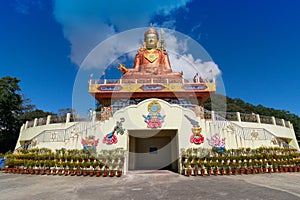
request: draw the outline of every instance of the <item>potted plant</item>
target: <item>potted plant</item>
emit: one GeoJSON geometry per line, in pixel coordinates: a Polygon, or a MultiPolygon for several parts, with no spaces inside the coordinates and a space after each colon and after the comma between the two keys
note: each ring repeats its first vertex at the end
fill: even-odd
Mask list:
{"type": "Polygon", "coordinates": [[[50,169],[51,165],[49,160],[46,160],[44,165],[45,169],[45,173],[48,175],[50,175],[51,171],[50,169]]]}
{"type": "Polygon", "coordinates": [[[103,164],[101,167],[101,162],[100,161],[96,161],[94,167],[96,177],[100,177],[101,175],[101,170],[103,166],[103,164]]]}
{"type": "Polygon", "coordinates": [[[56,175],[57,174],[56,163],[54,160],[51,160],[50,163],[52,171],[52,175],[56,175]]]}
{"type": "Polygon", "coordinates": [[[232,164],[230,163],[225,166],[226,170],[226,174],[229,175],[233,174],[232,173],[232,164]]]}
{"type": "Polygon", "coordinates": [[[219,171],[218,168],[218,166],[215,162],[212,166],[212,169],[215,176],[217,176],[219,171]]]}
{"type": "Polygon", "coordinates": [[[122,166],[121,168],[122,164],[119,164],[117,167],[116,175],[117,177],[121,177],[122,173],[122,166]]]}
{"type": "Polygon", "coordinates": [[[78,162],[76,162],[75,165],[76,171],[76,175],[79,176],[82,174],[82,170],[81,165],[83,166],[83,164],[78,162]]]}
{"type": "Polygon", "coordinates": [[[211,175],[212,165],[210,162],[206,162],[205,164],[206,172],[207,170],[207,175],[210,176],[211,175]]]}
{"type": "Polygon", "coordinates": [[[266,173],[267,171],[267,164],[264,160],[261,165],[262,165],[262,169],[263,173],[266,173]]]}
{"type": "Polygon", "coordinates": [[[220,174],[223,175],[225,174],[225,165],[224,164],[220,164],[220,174]]]}
{"type": "Polygon", "coordinates": [[[190,176],[192,171],[191,165],[189,161],[187,161],[186,163],[185,161],[183,168],[184,166],[184,173],[186,176],[190,176]]]}
{"type": "Polygon", "coordinates": [[[56,165],[58,169],[58,173],[57,171],[58,175],[62,175],[63,174],[63,170],[62,166],[63,166],[62,162],[58,162],[56,165]]]}
{"type": "Polygon", "coordinates": [[[75,169],[74,171],[75,163],[73,162],[68,162],[67,165],[68,165],[69,173],[72,177],[73,176],[75,175],[75,169]]]}
{"type": "Polygon", "coordinates": [[[102,174],[104,176],[102,177],[107,177],[108,173],[108,169],[106,165],[105,167],[102,174]]]}
{"type": "Polygon", "coordinates": [[[69,173],[69,168],[70,162],[63,162],[62,165],[64,172],[63,172],[66,177],[69,173]]]}
{"type": "Polygon", "coordinates": [[[232,175],[237,175],[238,173],[238,164],[234,163],[235,164],[232,164],[233,169],[232,173],[234,174],[232,175]]]}
{"type": "Polygon", "coordinates": [[[193,169],[193,173],[195,177],[196,176],[198,175],[198,162],[197,161],[193,161],[192,165],[193,169]]]}

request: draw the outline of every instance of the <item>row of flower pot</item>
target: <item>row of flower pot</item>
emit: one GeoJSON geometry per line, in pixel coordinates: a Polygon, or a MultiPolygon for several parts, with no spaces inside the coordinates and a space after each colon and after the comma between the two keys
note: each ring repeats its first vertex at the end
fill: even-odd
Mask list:
{"type": "Polygon", "coordinates": [[[183,174],[187,176],[196,176],[201,175],[199,176],[222,175],[232,175],[251,174],[270,173],[274,173],[293,172],[300,172],[300,166],[287,166],[285,167],[276,167],[270,168],[272,167],[266,168],[236,168],[216,169],[218,168],[212,169],[203,169],[205,168],[197,169],[185,169],[183,170],[183,174]]]}
{"type": "Polygon", "coordinates": [[[102,176],[105,177],[109,176],[110,177],[114,177],[114,176],[118,177],[122,176],[122,170],[105,170],[107,169],[101,170],[80,170],[56,169],[39,169],[17,168],[2,168],[1,170],[5,173],[23,174],[40,175],[54,175],[75,176],[94,176],[98,177],[102,176]]]}
{"type": "Polygon", "coordinates": [[[7,154],[5,158],[6,160],[4,166],[2,170],[8,173],[29,173],[33,174],[74,175],[76,174],[86,176],[89,174],[91,176],[100,176],[99,173],[103,176],[121,176],[124,168],[125,152],[123,149],[104,150],[98,154],[89,152],[83,149],[83,150],[70,149],[68,150],[63,148],[55,150],[55,153],[49,149],[43,148],[36,148],[32,149],[24,149],[14,153],[15,154],[7,154]]]}

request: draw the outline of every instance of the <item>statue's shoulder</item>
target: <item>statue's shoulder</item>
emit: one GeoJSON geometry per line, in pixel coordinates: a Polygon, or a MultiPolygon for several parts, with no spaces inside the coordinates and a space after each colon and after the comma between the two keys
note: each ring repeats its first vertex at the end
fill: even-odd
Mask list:
{"type": "Polygon", "coordinates": [[[167,54],[167,52],[166,51],[159,48],[156,48],[155,52],[162,54],[167,54]]]}
{"type": "Polygon", "coordinates": [[[169,54],[165,51],[167,50],[157,49],[159,50],[161,54],[167,55],[169,54]]]}
{"type": "Polygon", "coordinates": [[[147,49],[141,46],[139,46],[138,50],[138,54],[139,53],[143,52],[147,49]]]}

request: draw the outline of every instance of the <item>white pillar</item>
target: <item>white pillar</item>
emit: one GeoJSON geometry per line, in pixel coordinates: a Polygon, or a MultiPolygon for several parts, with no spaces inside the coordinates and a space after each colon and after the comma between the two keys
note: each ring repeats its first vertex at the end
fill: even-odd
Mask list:
{"type": "Polygon", "coordinates": [[[70,121],[71,113],[67,113],[66,122],[67,123],[71,122],[70,121]]]}
{"type": "Polygon", "coordinates": [[[213,123],[215,120],[215,112],[213,111],[211,111],[211,119],[213,123]]]}
{"type": "Polygon", "coordinates": [[[240,112],[238,112],[236,113],[238,122],[241,122],[240,112]]]}
{"type": "Polygon", "coordinates": [[[50,124],[51,119],[51,115],[48,115],[47,118],[46,125],[50,124]]]}
{"type": "Polygon", "coordinates": [[[33,127],[36,127],[37,125],[38,119],[36,118],[35,117],[33,127]]]}
{"type": "Polygon", "coordinates": [[[289,126],[289,128],[293,129],[293,127],[292,122],[291,124],[289,120],[288,122],[289,126]]]}
{"type": "Polygon", "coordinates": [[[285,127],[286,125],[285,126],[285,121],[286,120],[282,119],[281,118],[283,126],[285,127]]]}
{"type": "Polygon", "coordinates": [[[20,132],[22,132],[24,130],[25,126],[25,124],[22,124],[21,129],[20,127],[20,132]]]}
{"type": "Polygon", "coordinates": [[[29,122],[27,120],[25,124],[25,129],[27,129],[28,125],[29,122]]]}
{"type": "Polygon", "coordinates": [[[273,125],[277,126],[276,125],[276,120],[274,116],[270,117],[272,118],[273,125]]]}
{"type": "Polygon", "coordinates": [[[260,116],[259,114],[256,114],[257,122],[260,123],[261,123],[260,116]]]}
{"type": "Polygon", "coordinates": [[[96,111],[93,111],[92,114],[92,121],[95,122],[96,120],[96,111]]]}

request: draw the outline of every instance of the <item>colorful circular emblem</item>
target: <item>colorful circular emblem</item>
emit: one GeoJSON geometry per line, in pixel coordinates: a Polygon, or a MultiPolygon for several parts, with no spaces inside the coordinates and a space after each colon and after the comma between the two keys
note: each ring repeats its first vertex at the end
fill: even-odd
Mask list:
{"type": "Polygon", "coordinates": [[[161,105],[158,103],[159,102],[155,100],[153,101],[152,102],[148,104],[148,111],[151,113],[159,113],[161,109],[161,105]]]}

